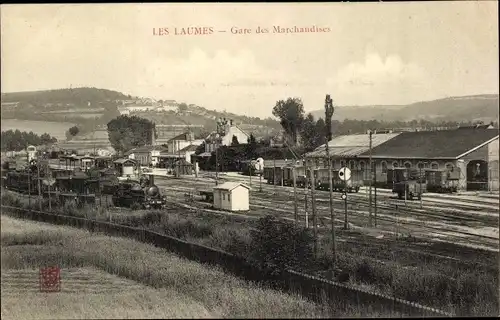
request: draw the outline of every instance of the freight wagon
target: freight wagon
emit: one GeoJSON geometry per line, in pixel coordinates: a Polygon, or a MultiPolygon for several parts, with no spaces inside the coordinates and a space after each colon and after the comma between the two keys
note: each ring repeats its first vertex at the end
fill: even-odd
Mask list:
{"type": "Polygon", "coordinates": [[[303,166],[296,166],[290,165],[283,168],[283,173],[284,179],[283,177],[284,185],[287,186],[293,186],[293,171],[295,167],[295,170],[296,186],[301,187],[305,187],[306,181],[305,167],[303,166]]]}
{"type": "MultiPolygon", "coordinates": [[[[347,192],[358,192],[361,186],[363,186],[363,173],[359,170],[351,170],[351,178],[346,182],[340,179],[339,174],[339,170],[332,169],[332,185],[333,191],[345,191],[347,187],[347,192]]],[[[317,169],[315,171],[316,188],[320,190],[329,190],[329,176],[327,168],[323,168],[317,169]]]]}
{"type": "Polygon", "coordinates": [[[283,176],[283,168],[281,167],[264,167],[263,174],[264,179],[266,179],[268,184],[276,184],[281,185],[283,176]]]}
{"type": "Polygon", "coordinates": [[[396,168],[388,171],[388,181],[391,180],[393,181],[392,192],[397,194],[399,199],[403,199],[403,198],[412,200],[415,196],[417,199],[421,199],[422,194],[426,192],[426,187],[425,174],[422,170],[414,169],[400,168],[396,168]],[[392,174],[392,178],[391,176],[389,180],[389,174],[392,174]]]}
{"type": "Polygon", "coordinates": [[[427,184],[427,191],[441,193],[450,193],[457,192],[459,183],[460,175],[460,168],[453,168],[453,171],[445,169],[425,169],[425,176],[427,184]]]}

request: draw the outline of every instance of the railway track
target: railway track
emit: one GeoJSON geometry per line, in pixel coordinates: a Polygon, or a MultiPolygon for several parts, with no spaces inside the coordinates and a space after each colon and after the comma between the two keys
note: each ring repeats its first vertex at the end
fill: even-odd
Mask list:
{"type": "MultiPolygon", "coordinates": [[[[451,226],[436,223],[443,220],[453,223],[459,222],[463,224],[469,223],[484,224],[484,220],[472,216],[464,217],[459,217],[441,212],[431,212],[428,210],[408,208],[400,208],[397,213],[393,205],[387,204],[380,204],[378,207],[378,216],[377,220],[379,223],[386,222],[379,227],[385,231],[393,231],[393,225],[398,224],[401,231],[433,239],[437,237],[447,239],[452,242],[472,242],[473,245],[480,246],[485,246],[492,249],[497,247],[498,238],[466,231],[455,226],[451,226]],[[414,219],[414,222],[408,218],[414,216],[420,217],[426,220],[425,223],[414,219]],[[436,221],[432,222],[426,221],[433,217],[436,221]]],[[[293,213],[293,196],[284,190],[276,190],[279,196],[285,196],[285,199],[266,193],[252,192],[252,198],[250,202],[251,208],[259,210],[270,211],[274,211],[279,216],[293,213]]],[[[367,215],[368,201],[359,197],[348,202],[351,207],[349,211],[349,216],[361,218],[366,221],[368,217],[367,215]]],[[[167,192],[177,191],[182,192],[192,191],[197,188],[206,189],[206,182],[200,181],[189,181],[187,186],[169,186],[167,192]]],[[[338,215],[343,215],[343,200],[339,200],[334,201],[335,209],[338,215]]],[[[328,206],[317,206],[319,216],[323,212],[328,212],[328,206]]],[[[327,202],[329,200],[318,198],[317,203],[327,202]]],[[[263,187],[263,191],[270,191],[268,187],[263,187]]],[[[325,216],[321,218],[329,221],[329,217],[325,216]]],[[[360,221],[355,221],[358,225],[360,221]]],[[[465,226],[471,228],[473,226],[465,226]]]]}

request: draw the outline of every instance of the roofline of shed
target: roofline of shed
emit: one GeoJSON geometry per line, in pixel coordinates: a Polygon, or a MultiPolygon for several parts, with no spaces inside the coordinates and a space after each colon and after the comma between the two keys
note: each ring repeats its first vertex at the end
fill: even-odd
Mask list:
{"type": "Polygon", "coordinates": [[[496,135],[496,136],[486,141],[478,146],[475,147],[460,155],[456,157],[458,159],[463,157],[469,154],[486,145],[499,138],[499,135],[496,135]]]}

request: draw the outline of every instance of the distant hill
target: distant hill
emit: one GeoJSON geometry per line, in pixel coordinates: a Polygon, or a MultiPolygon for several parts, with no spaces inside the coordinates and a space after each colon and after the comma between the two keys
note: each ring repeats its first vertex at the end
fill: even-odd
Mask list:
{"type": "MultiPolygon", "coordinates": [[[[480,120],[486,122],[498,120],[498,112],[499,94],[486,94],[484,95],[476,95],[470,96],[452,97],[430,101],[419,102],[407,105],[385,105],[363,106],[339,106],[335,108],[334,119],[341,121],[345,119],[368,120],[403,121],[407,121],[423,119],[433,121],[476,121],[480,120]]],[[[324,118],[324,109],[311,112],[315,118],[324,118]]]]}
{"type": "Polygon", "coordinates": [[[26,104],[36,105],[53,104],[69,104],[78,106],[83,105],[87,106],[89,101],[93,106],[97,103],[112,100],[116,100],[131,99],[132,97],[119,92],[105,89],[92,88],[88,87],[84,87],[82,88],[62,89],[38,91],[15,92],[11,93],[2,93],[1,97],[2,103],[16,102],[26,104]]]}
{"type": "MultiPolygon", "coordinates": [[[[2,110],[2,118],[9,119],[43,121],[57,121],[77,123],[99,124],[92,119],[100,119],[109,103],[117,105],[114,101],[125,101],[129,103],[134,100],[140,100],[140,104],[149,99],[142,99],[111,90],[85,87],[86,88],[59,89],[53,90],[5,93],[1,93],[2,110]]],[[[231,119],[244,130],[260,138],[265,136],[274,135],[280,128],[279,122],[271,118],[263,119],[206,109],[200,106],[186,103],[187,108],[181,112],[174,109],[167,112],[141,112],[136,115],[149,119],[159,124],[203,125],[208,132],[216,128],[216,118],[222,118],[231,119]]]]}

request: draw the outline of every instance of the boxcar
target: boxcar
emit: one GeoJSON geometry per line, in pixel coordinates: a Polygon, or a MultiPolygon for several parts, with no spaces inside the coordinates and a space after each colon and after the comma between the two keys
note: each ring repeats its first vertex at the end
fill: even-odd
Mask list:
{"type": "MultiPolygon", "coordinates": [[[[358,170],[351,170],[351,178],[346,182],[340,179],[338,169],[332,169],[332,187],[334,191],[344,191],[347,187],[347,192],[358,192],[361,186],[363,186],[363,180],[362,173],[358,170]]],[[[320,190],[329,190],[329,177],[327,168],[323,168],[319,169],[315,169],[315,173],[316,187],[320,190]]]]}
{"type": "Polygon", "coordinates": [[[422,194],[426,192],[426,183],[424,174],[420,170],[414,169],[400,168],[396,168],[391,170],[393,183],[392,190],[393,193],[397,193],[399,199],[413,199],[415,196],[417,199],[421,199],[422,194]]]}
{"type": "Polygon", "coordinates": [[[454,168],[454,171],[450,171],[446,169],[425,169],[425,176],[427,184],[427,191],[441,193],[448,193],[457,192],[458,186],[459,184],[460,172],[459,168],[454,168]]]}

